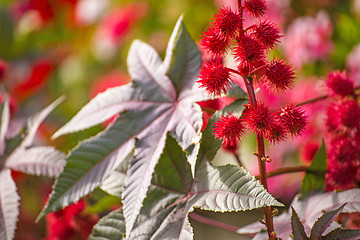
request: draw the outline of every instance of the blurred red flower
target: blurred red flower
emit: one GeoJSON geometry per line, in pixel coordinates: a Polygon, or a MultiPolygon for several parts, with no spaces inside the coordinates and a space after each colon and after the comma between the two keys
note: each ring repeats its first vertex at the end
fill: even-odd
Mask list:
{"type": "Polygon", "coordinates": [[[76,239],[87,239],[91,232],[92,228],[98,220],[98,216],[82,213],[86,206],[84,200],[80,200],[75,204],[73,204],[61,210],[47,214],[46,217],[48,234],[44,240],[61,240],[65,239],[69,240],[76,239]]]}

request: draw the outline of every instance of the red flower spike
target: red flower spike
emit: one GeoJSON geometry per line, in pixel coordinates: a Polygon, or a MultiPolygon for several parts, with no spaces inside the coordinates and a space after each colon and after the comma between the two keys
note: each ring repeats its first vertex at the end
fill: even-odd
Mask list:
{"type": "Polygon", "coordinates": [[[358,167],[350,163],[341,164],[338,162],[334,162],[328,166],[328,171],[326,175],[326,191],[341,190],[350,189],[356,187],[357,187],[355,183],[358,170],[358,167]]]}
{"type": "Polygon", "coordinates": [[[335,72],[330,73],[326,82],[326,85],[329,91],[330,95],[335,96],[339,96],[344,97],[353,94],[354,90],[354,85],[352,81],[347,77],[346,72],[335,71],[335,72]]]}
{"type": "Polygon", "coordinates": [[[330,132],[339,131],[341,135],[352,129],[360,129],[360,109],[356,100],[343,100],[345,101],[340,101],[330,105],[327,111],[327,119],[326,123],[327,127],[330,132]]]}
{"type": "Polygon", "coordinates": [[[267,8],[265,1],[266,0],[245,0],[243,6],[246,11],[252,16],[256,18],[260,17],[263,15],[267,8]]]}
{"type": "Polygon", "coordinates": [[[273,124],[268,132],[266,132],[265,138],[271,142],[273,144],[275,144],[285,140],[287,136],[287,134],[286,130],[282,124],[274,123],[276,124],[273,124]]]}
{"type": "Polygon", "coordinates": [[[297,106],[293,104],[289,104],[279,110],[275,113],[275,116],[280,123],[288,132],[291,136],[297,136],[301,135],[307,123],[307,117],[305,114],[304,110],[300,107],[295,107],[297,106]]]}
{"type": "Polygon", "coordinates": [[[201,78],[201,79],[197,81],[200,85],[199,88],[204,88],[206,93],[210,95],[214,94],[215,95],[219,95],[224,92],[224,93],[230,88],[231,84],[229,77],[230,77],[230,74],[227,68],[223,66],[220,62],[216,61],[211,61],[207,63],[200,70],[200,76],[197,76],[201,78]]]}
{"type": "Polygon", "coordinates": [[[200,42],[201,47],[205,50],[210,54],[215,55],[215,57],[218,57],[224,55],[230,45],[230,38],[226,35],[225,35],[219,30],[213,27],[209,27],[204,33],[200,42]]]}
{"type": "Polygon", "coordinates": [[[218,120],[213,124],[213,128],[214,134],[216,139],[222,139],[223,141],[222,145],[226,148],[231,147],[235,147],[237,143],[238,140],[243,136],[244,132],[244,127],[240,118],[237,117],[230,113],[228,114],[230,115],[225,115],[221,116],[219,120],[218,120]]]}
{"type": "Polygon", "coordinates": [[[221,31],[222,33],[231,38],[236,36],[241,29],[241,25],[242,21],[240,14],[237,12],[232,11],[230,8],[223,8],[218,12],[219,13],[214,15],[214,19],[215,21],[213,24],[213,26],[221,31]]]}
{"type": "Polygon", "coordinates": [[[269,22],[271,21],[262,21],[255,25],[255,26],[252,33],[252,36],[259,41],[267,48],[273,48],[277,42],[281,42],[279,40],[281,37],[279,29],[274,25],[276,24],[269,22]]]}
{"type": "Polygon", "coordinates": [[[256,106],[250,105],[244,110],[243,115],[244,121],[249,129],[256,134],[263,136],[266,136],[268,132],[272,130],[274,123],[274,117],[270,112],[270,107],[261,102],[259,102],[256,106]]]}
{"type": "Polygon", "coordinates": [[[0,82],[2,82],[3,81],[5,76],[7,72],[8,67],[6,63],[7,62],[5,62],[0,59],[0,82]]]}
{"type": "Polygon", "coordinates": [[[258,66],[265,61],[265,47],[258,41],[250,36],[245,34],[238,38],[238,44],[239,45],[234,48],[234,53],[235,59],[239,61],[243,64],[248,64],[250,68],[260,67],[258,66]]]}
{"type": "Polygon", "coordinates": [[[274,90],[279,93],[283,92],[288,88],[292,87],[293,83],[293,81],[295,78],[295,74],[293,68],[289,65],[283,60],[273,60],[268,66],[265,72],[265,76],[264,85],[269,89],[274,90]]]}
{"type": "Polygon", "coordinates": [[[354,141],[347,136],[341,137],[336,137],[335,138],[331,140],[330,149],[328,159],[329,164],[334,163],[332,162],[347,163],[351,163],[356,164],[357,161],[360,153],[357,141],[354,141]]]}

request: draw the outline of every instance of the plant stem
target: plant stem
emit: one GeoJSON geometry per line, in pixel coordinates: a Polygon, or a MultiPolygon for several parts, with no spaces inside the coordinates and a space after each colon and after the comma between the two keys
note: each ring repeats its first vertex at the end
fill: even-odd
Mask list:
{"type": "MultiPolygon", "coordinates": [[[[258,157],[258,162],[260,177],[260,181],[264,187],[266,190],[267,188],[267,182],[266,165],[266,161],[262,160],[266,157],[265,152],[264,140],[262,136],[258,134],[256,137],[257,141],[258,151],[257,155],[258,157]]],[[[271,207],[264,207],[265,220],[267,228],[269,239],[275,239],[276,234],[275,234],[271,207]]],[[[247,76],[244,80],[245,80],[246,87],[250,102],[253,106],[257,106],[257,103],[253,86],[253,80],[251,77],[247,76]]]]}
{"type": "MultiPolygon", "coordinates": [[[[309,168],[306,166],[296,166],[292,167],[286,167],[277,169],[273,171],[269,172],[266,173],[267,178],[273,177],[279,175],[290,173],[301,172],[305,171],[309,168]]],[[[260,177],[260,176],[256,176],[256,177],[259,181],[260,177]]]]}
{"type": "Polygon", "coordinates": [[[235,233],[237,233],[237,231],[239,228],[239,227],[225,223],[212,219],[202,216],[194,212],[190,212],[192,213],[189,213],[189,217],[194,220],[201,223],[218,228],[229,231],[235,233]]]}
{"type": "MultiPolygon", "coordinates": [[[[303,102],[301,102],[297,104],[296,105],[296,106],[300,106],[316,102],[322,100],[323,100],[329,97],[329,95],[322,95],[324,96],[320,96],[312,99],[307,100],[303,102]]],[[[354,91],[356,91],[360,89],[360,86],[356,86],[355,88],[354,86],[354,91]]]]}
{"type": "Polygon", "coordinates": [[[296,104],[296,106],[300,106],[316,102],[322,100],[326,99],[328,96],[329,95],[323,95],[325,96],[321,96],[316,98],[310,99],[306,101],[296,104]]]}

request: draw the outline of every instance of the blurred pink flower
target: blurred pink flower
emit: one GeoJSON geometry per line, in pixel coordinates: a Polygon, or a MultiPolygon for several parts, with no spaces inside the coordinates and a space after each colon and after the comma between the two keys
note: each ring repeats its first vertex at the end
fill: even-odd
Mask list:
{"type": "Polygon", "coordinates": [[[116,53],[119,47],[123,41],[125,37],[131,29],[134,23],[138,21],[145,16],[147,12],[148,4],[145,2],[140,1],[132,3],[124,7],[118,7],[114,8],[103,18],[98,27],[95,33],[93,40],[93,52],[96,57],[101,60],[105,60],[113,57],[116,53]]]}
{"type": "Polygon", "coordinates": [[[324,12],[319,12],[315,18],[309,17],[302,17],[295,20],[288,28],[283,42],[283,46],[286,54],[290,63],[294,64],[296,68],[301,68],[303,64],[310,63],[322,59],[330,54],[333,49],[333,44],[331,41],[331,37],[333,30],[328,14],[324,12]]]}
{"type": "Polygon", "coordinates": [[[353,48],[347,57],[346,64],[349,71],[349,76],[353,79],[355,83],[359,84],[360,82],[360,63],[359,65],[360,59],[360,44],[359,44],[353,48]]]}

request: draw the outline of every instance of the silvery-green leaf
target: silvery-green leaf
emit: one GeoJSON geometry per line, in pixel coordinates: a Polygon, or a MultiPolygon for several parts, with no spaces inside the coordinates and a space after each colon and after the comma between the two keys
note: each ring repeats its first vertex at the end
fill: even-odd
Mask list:
{"type": "Polygon", "coordinates": [[[118,240],[125,239],[124,234],[125,236],[125,222],[122,211],[121,209],[110,212],[108,215],[107,215],[100,219],[98,223],[94,226],[92,231],[88,239],[91,240],[118,240]]]}
{"type": "Polygon", "coordinates": [[[16,191],[16,186],[11,176],[11,171],[8,169],[4,169],[0,171],[0,231],[0,239],[5,240],[9,240],[13,239],[19,212],[18,205],[19,207],[19,197],[16,191]]]}
{"type": "Polygon", "coordinates": [[[5,163],[5,167],[28,174],[33,175],[39,175],[51,177],[55,177],[59,175],[63,168],[65,164],[65,155],[61,152],[52,147],[35,147],[27,148],[19,147],[6,159],[5,163]]]}
{"type": "Polygon", "coordinates": [[[124,213],[127,225],[126,232],[130,231],[139,212],[151,181],[151,176],[164,147],[167,132],[171,132],[179,143],[183,150],[189,150],[188,159],[194,169],[196,155],[199,147],[200,131],[202,123],[202,115],[200,107],[195,102],[206,98],[200,90],[195,87],[196,76],[199,72],[200,62],[195,62],[200,59],[200,54],[196,45],[187,37],[182,36],[188,34],[180,19],[173,32],[171,39],[174,43],[169,43],[169,48],[168,53],[173,52],[169,67],[167,63],[170,54],[168,54],[164,63],[159,63],[158,57],[152,57],[154,54],[144,57],[144,52],[151,52],[149,46],[144,43],[138,41],[133,43],[128,56],[128,61],[129,71],[136,86],[140,89],[140,95],[146,95],[154,101],[167,101],[170,105],[168,111],[158,118],[143,132],[137,136],[138,140],[135,147],[135,155],[134,159],[130,161],[130,165],[123,195],[124,213]],[[192,65],[181,66],[181,72],[172,68],[178,68],[179,64],[172,64],[180,61],[191,61],[192,65]],[[175,89],[174,82],[181,86],[177,95],[175,89]],[[160,98],[153,94],[157,91],[162,91],[160,98]],[[187,54],[180,53],[175,49],[183,49],[187,54]],[[177,79],[173,79],[176,73],[181,74],[177,79]],[[159,67],[155,69],[150,67],[155,65],[159,67]],[[165,74],[172,72],[169,76],[165,74]],[[190,151],[189,146],[193,146],[190,151]],[[182,85],[178,82],[183,81],[182,85]]]}
{"type": "Polygon", "coordinates": [[[124,160],[115,170],[109,177],[107,177],[101,185],[100,188],[104,191],[121,199],[121,196],[123,192],[126,175],[129,165],[129,161],[133,156],[133,152],[131,152],[124,160]]]}
{"type": "Polygon", "coordinates": [[[8,100],[6,97],[6,99],[3,103],[0,108],[0,115],[1,119],[0,126],[0,156],[3,155],[5,148],[5,137],[8,130],[10,118],[10,113],[8,100]]]}
{"type": "Polygon", "coordinates": [[[192,211],[196,207],[213,211],[240,211],[272,205],[282,206],[282,204],[276,201],[263,187],[257,180],[242,168],[235,166],[231,166],[213,167],[209,162],[213,156],[212,149],[203,147],[208,145],[217,140],[206,139],[200,149],[197,161],[200,162],[195,173],[195,179],[193,179],[189,163],[187,162],[185,154],[172,136],[168,135],[165,147],[153,174],[152,183],[148,191],[139,215],[138,215],[133,227],[127,235],[129,239],[193,239],[193,232],[188,220],[188,213],[192,211]]]}

